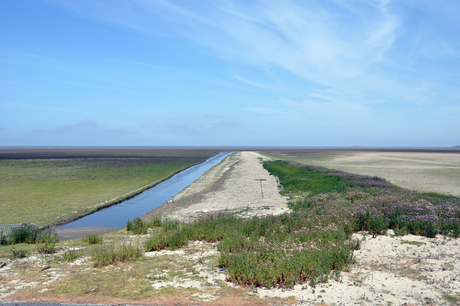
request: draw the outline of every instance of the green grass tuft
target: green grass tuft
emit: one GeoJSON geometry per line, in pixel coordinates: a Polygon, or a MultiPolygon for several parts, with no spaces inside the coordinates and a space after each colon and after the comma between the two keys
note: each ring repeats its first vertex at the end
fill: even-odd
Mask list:
{"type": "Polygon", "coordinates": [[[103,237],[95,233],[90,233],[92,234],[83,235],[85,236],[81,239],[85,242],[88,242],[90,244],[97,244],[102,243],[103,239],[103,237]]]}
{"type": "Polygon", "coordinates": [[[67,251],[63,254],[63,259],[64,261],[68,261],[70,262],[81,256],[82,252],[78,250],[72,249],[67,251]]]}
{"type": "Polygon", "coordinates": [[[137,246],[132,244],[128,245],[123,245],[118,246],[112,245],[102,245],[95,247],[91,250],[91,255],[93,262],[93,267],[100,267],[110,265],[115,265],[119,262],[123,262],[137,259],[143,256],[143,250],[137,246]]]}

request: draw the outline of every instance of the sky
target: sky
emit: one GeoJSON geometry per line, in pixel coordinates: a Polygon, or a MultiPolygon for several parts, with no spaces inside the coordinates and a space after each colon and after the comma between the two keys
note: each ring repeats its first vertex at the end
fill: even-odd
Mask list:
{"type": "Polygon", "coordinates": [[[205,0],[195,1],[161,0],[22,0],[0,2],[0,146],[345,146],[354,145],[380,147],[448,147],[460,144],[460,10],[460,0],[300,0],[205,0]]]}

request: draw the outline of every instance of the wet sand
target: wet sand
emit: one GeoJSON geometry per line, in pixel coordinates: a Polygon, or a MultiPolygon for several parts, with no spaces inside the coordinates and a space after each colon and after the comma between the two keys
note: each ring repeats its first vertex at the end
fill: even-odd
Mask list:
{"type": "Polygon", "coordinates": [[[57,234],[58,234],[59,240],[67,240],[83,238],[85,235],[92,234],[98,234],[98,235],[116,231],[120,229],[105,227],[76,227],[78,228],[60,229],[56,230],[57,234]]]}

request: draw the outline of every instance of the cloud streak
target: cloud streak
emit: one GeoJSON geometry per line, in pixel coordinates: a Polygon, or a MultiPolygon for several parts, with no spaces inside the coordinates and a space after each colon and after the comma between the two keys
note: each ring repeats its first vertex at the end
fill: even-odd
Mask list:
{"type": "MultiPolygon", "coordinates": [[[[278,67],[295,74],[315,84],[344,91],[359,91],[367,87],[369,78],[376,81],[369,89],[374,93],[379,94],[395,87],[395,80],[386,74],[377,72],[370,67],[381,64],[385,65],[390,61],[386,55],[392,48],[396,40],[404,34],[403,18],[395,5],[390,1],[318,1],[262,0],[249,3],[242,1],[208,1],[190,4],[177,1],[158,0],[154,1],[133,0],[124,2],[98,1],[83,1],[84,5],[68,2],[58,3],[88,16],[136,31],[178,38],[202,47],[215,56],[223,59],[252,65],[255,63],[261,67],[278,67]]],[[[405,92],[413,92],[399,95],[396,87],[392,91],[401,99],[418,99],[416,93],[418,84],[405,83],[405,92]]],[[[254,86],[262,86],[259,82],[251,81],[254,86]]],[[[250,83],[241,78],[241,82],[250,83]]]]}
{"type": "Polygon", "coordinates": [[[322,1],[297,2],[288,0],[272,1],[255,1],[250,4],[242,1],[205,1],[199,4],[175,4],[175,1],[155,1],[133,0],[121,2],[115,1],[84,1],[77,4],[69,2],[58,3],[94,18],[107,21],[115,25],[165,35],[178,36],[205,46],[224,57],[233,57],[245,61],[256,60],[280,66],[304,77],[316,80],[320,77],[326,80],[332,78],[342,78],[356,75],[364,68],[376,61],[382,60],[382,54],[391,47],[398,35],[397,31],[401,25],[398,16],[389,10],[387,2],[363,1],[354,6],[338,2],[322,1]],[[168,21],[159,26],[157,19],[168,21]],[[334,68],[335,73],[330,73],[330,68],[334,68]]]}

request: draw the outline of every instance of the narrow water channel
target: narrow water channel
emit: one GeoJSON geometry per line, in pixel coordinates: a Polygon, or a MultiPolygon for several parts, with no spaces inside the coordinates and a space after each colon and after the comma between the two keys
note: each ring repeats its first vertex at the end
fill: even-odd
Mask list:
{"type": "Polygon", "coordinates": [[[132,198],[110,207],[104,209],[67,224],[55,228],[62,239],[66,239],[82,237],[85,233],[94,232],[102,233],[123,228],[126,224],[127,219],[133,219],[141,216],[151,211],[173,197],[200,177],[211,168],[219,163],[233,152],[223,152],[199,164],[188,168],[174,175],[167,180],[162,182],[132,198]]]}

